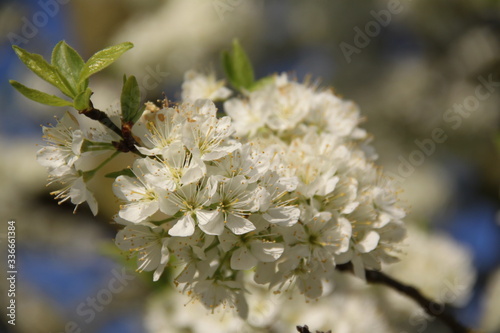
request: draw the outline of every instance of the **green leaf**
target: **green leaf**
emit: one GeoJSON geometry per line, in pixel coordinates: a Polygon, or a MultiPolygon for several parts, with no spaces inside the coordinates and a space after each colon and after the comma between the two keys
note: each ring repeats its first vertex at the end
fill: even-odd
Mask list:
{"type": "Polygon", "coordinates": [[[61,78],[61,76],[56,67],[49,64],[41,55],[37,54],[31,53],[13,44],[13,49],[21,61],[32,71],[41,78],[48,82],[59,89],[66,95],[69,97],[74,97],[75,95],[66,85],[61,78]]]}
{"type": "Polygon", "coordinates": [[[52,95],[33,89],[29,88],[14,80],[10,80],[9,83],[18,91],[26,97],[30,99],[39,103],[48,105],[53,106],[71,106],[74,104],[71,102],[63,99],[54,95],[52,95]]]}
{"type": "Polygon", "coordinates": [[[136,76],[129,76],[125,81],[122,89],[121,100],[122,117],[125,122],[130,122],[134,123],[140,116],[142,114],[141,109],[141,99],[139,86],[135,77],[136,76]]]}
{"type": "Polygon", "coordinates": [[[271,75],[269,76],[264,77],[253,83],[249,90],[252,91],[257,90],[273,82],[274,78],[275,77],[271,75]]]}
{"type": "Polygon", "coordinates": [[[85,84],[80,87],[79,81],[79,77],[82,70],[85,64],[83,60],[79,54],[65,42],[61,41],[54,47],[51,60],[52,66],[56,67],[61,75],[66,81],[71,89],[75,92],[75,95],[85,90],[87,87],[85,84]]]}
{"type": "Polygon", "coordinates": [[[238,41],[239,40],[233,40],[233,46],[231,52],[226,51],[222,53],[222,61],[224,70],[228,79],[232,86],[238,90],[249,89],[253,86],[254,82],[254,72],[251,64],[248,57],[238,41]]]}
{"type": "Polygon", "coordinates": [[[121,175],[128,176],[134,178],[136,178],[135,174],[133,172],[130,168],[125,168],[125,169],[118,171],[109,173],[105,175],[105,177],[114,179],[121,175]]]}
{"type": "Polygon", "coordinates": [[[74,100],[74,108],[80,111],[89,109],[91,106],[90,98],[93,93],[89,87],[85,91],[80,93],[74,100]]]}
{"type": "Polygon", "coordinates": [[[95,53],[85,64],[79,78],[79,82],[82,82],[92,75],[100,71],[111,64],[119,58],[122,54],[134,46],[131,42],[126,42],[120,44],[109,47],[95,53]]]}

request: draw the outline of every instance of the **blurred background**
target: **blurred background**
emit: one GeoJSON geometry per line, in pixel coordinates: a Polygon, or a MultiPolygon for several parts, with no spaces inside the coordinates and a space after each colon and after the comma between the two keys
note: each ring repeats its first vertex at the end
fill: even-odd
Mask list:
{"type": "MultiPolygon", "coordinates": [[[[324,87],[332,86],[337,94],[358,103],[365,118],[364,126],[373,136],[380,164],[400,183],[402,203],[407,209],[410,237],[403,262],[390,269],[392,274],[420,288],[435,299],[450,291],[453,297],[445,300],[457,306],[456,315],[465,324],[492,332],[500,332],[500,206],[500,1],[492,0],[391,0],[335,1],[222,0],[4,0],[0,2],[0,147],[1,251],[5,251],[6,220],[13,219],[17,222],[18,267],[16,327],[7,324],[2,314],[0,332],[129,332],[202,332],[198,325],[178,319],[188,301],[168,292],[167,282],[152,284],[150,273],[136,274],[123,259],[112,243],[117,227],[110,222],[117,206],[109,183],[94,184],[98,199],[107,201],[95,219],[85,204],[73,215],[71,205],[58,206],[45,186],[47,174],[35,161],[36,144],[42,144],[40,124],[50,123],[65,110],[42,106],[28,100],[9,87],[8,79],[14,79],[31,87],[51,92],[51,88],[25,69],[12,50],[13,43],[48,58],[54,45],[63,38],[86,58],[106,46],[126,41],[136,44],[117,63],[91,80],[94,105],[103,110],[117,109],[122,73],[137,75],[144,99],[179,98],[183,75],[188,69],[213,70],[222,78],[219,60],[220,50],[229,48],[233,38],[237,37],[250,55],[258,77],[285,71],[293,73],[300,81],[308,78],[324,87]],[[109,292],[110,281],[120,281],[123,291],[109,292]]],[[[333,296],[316,306],[343,313],[344,332],[362,332],[362,328],[352,328],[370,305],[375,310],[369,319],[379,324],[380,332],[443,332],[440,324],[428,319],[415,319],[417,307],[399,305],[396,296],[372,287],[368,292],[352,281],[344,281],[356,301],[349,308],[333,296]]],[[[252,322],[247,332],[293,332],[296,324],[307,324],[313,329],[340,329],[315,312],[288,313],[289,326],[272,327],[270,314],[252,322]]],[[[5,310],[7,282],[2,274],[0,305],[5,310]]],[[[243,332],[242,327],[225,326],[221,331],[243,332]]],[[[6,260],[0,259],[3,275],[6,260]]],[[[277,312],[264,308],[264,314],[277,312]]]]}

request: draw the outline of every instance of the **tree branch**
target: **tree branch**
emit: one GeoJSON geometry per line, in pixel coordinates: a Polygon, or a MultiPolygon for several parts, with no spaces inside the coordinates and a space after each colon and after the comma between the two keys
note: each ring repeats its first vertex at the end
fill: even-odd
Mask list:
{"type": "MultiPolygon", "coordinates": [[[[296,326],[297,331],[300,333],[311,333],[311,331],[310,331],[308,326],[306,325],[302,326],[296,326]]],[[[325,332],[316,331],[316,333],[332,333],[330,329],[329,331],[325,332]]]]}
{"type": "Polygon", "coordinates": [[[106,113],[100,110],[94,108],[90,101],[90,108],[84,110],[80,110],[79,113],[84,115],[93,120],[96,120],[110,129],[120,136],[122,140],[118,142],[113,142],[114,147],[119,151],[124,153],[128,152],[132,152],[138,155],[143,156],[137,149],[136,146],[137,143],[132,134],[131,128],[132,130],[133,123],[129,122],[123,124],[121,129],[113,123],[106,113]]]}
{"type": "MultiPolygon", "coordinates": [[[[446,304],[441,304],[433,301],[427,298],[419,291],[415,287],[406,285],[379,271],[369,270],[365,270],[366,280],[369,283],[378,284],[382,284],[403,294],[414,300],[416,302],[426,311],[426,313],[440,320],[445,324],[455,333],[471,333],[473,331],[457,321],[446,306],[446,304]]],[[[335,269],[345,272],[353,272],[353,268],[351,263],[346,263],[348,264],[337,265],[335,269]]]]}

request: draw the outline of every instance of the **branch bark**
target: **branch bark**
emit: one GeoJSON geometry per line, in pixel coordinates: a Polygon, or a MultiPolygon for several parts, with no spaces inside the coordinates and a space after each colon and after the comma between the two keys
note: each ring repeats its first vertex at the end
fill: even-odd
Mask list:
{"type": "Polygon", "coordinates": [[[89,109],[84,110],[80,110],[79,113],[84,115],[93,120],[96,120],[110,129],[120,136],[122,140],[118,142],[113,142],[114,147],[119,151],[124,153],[128,152],[132,152],[138,155],[143,156],[137,149],[136,146],[137,143],[132,135],[132,130],[133,123],[127,122],[123,124],[121,129],[113,123],[106,113],[93,107],[92,102],[89,109]]]}
{"type": "MultiPolygon", "coordinates": [[[[418,290],[415,287],[406,285],[380,271],[369,270],[365,270],[366,280],[369,283],[378,284],[382,284],[403,294],[414,300],[416,302],[430,315],[440,320],[450,328],[453,333],[472,333],[473,331],[460,323],[450,312],[446,304],[437,303],[427,298],[418,290]]],[[[353,268],[351,263],[346,263],[348,264],[337,265],[335,269],[345,272],[353,272],[353,268]]]]}

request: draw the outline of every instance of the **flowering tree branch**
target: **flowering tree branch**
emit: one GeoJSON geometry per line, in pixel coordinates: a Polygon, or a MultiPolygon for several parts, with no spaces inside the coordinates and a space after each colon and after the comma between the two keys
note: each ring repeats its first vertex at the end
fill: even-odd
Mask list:
{"type": "MultiPolygon", "coordinates": [[[[365,269],[366,281],[373,284],[382,284],[403,294],[417,302],[428,314],[440,320],[450,328],[453,333],[470,333],[474,331],[459,323],[449,311],[446,304],[437,303],[424,296],[419,290],[412,286],[406,285],[380,271],[369,270],[365,269]]],[[[353,272],[352,262],[347,264],[337,265],[336,270],[344,272],[353,272]]]]}
{"type": "MultiPolygon", "coordinates": [[[[77,206],[87,201],[95,216],[99,204],[87,184],[103,166],[120,153],[133,152],[136,158],[131,165],[104,175],[114,179],[113,191],[121,203],[116,219],[123,227],[116,236],[116,246],[138,258],[138,271],[154,271],[153,280],[157,282],[173,256],[183,268],[174,283],[211,310],[220,306],[234,309],[241,318],[246,319],[250,307],[246,301],[247,284],[283,286],[294,280],[297,289],[309,299],[316,299],[322,295],[323,282],[330,280],[335,271],[335,263],[347,257],[356,260],[356,271],[351,263],[336,266],[338,271],[350,271],[372,283],[383,284],[412,298],[431,315],[441,320],[457,333],[470,333],[440,304],[427,299],[416,289],[401,283],[380,272],[364,269],[366,259],[388,263],[405,238],[404,210],[398,206],[396,185],[381,174],[373,163],[376,155],[368,145],[370,138],[359,125],[361,118],[356,105],[314,85],[299,83],[285,73],[255,80],[253,69],[243,49],[235,41],[232,51],[223,53],[223,66],[231,86],[242,93],[236,95],[212,74],[206,75],[191,71],[187,73],[179,103],[169,106],[166,100],[160,108],[152,103],[142,104],[138,82],[134,76],[124,76],[119,110],[113,122],[107,114],[95,108],[90,99],[93,93],[89,86],[89,77],[108,66],[131,47],[132,43],[122,43],[99,51],[85,62],[68,44],[61,42],[54,48],[50,64],[43,57],[14,46],[15,52],[28,68],[61,91],[67,97],[59,97],[29,88],[16,81],[10,80],[13,87],[28,98],[46,105],[75,108],[79,114],[68,112],[53,126],[42,128],[47,145],[37,151],[37,159],[48,171],[50,183],[59,183],[62,189],[52,192],[60,202],[69,200],[77,206]],[[103,151],[111,155],[91,171],[81,168],[96,162],[92,156],[103,151]],[[243,271],[255,269],[254,282],[246,281],[243,271]],[[87,126],[81,121],[85,116],[105,126],[87,126]],[[224,101],[219,111],[214,101],[224,101]]],[[[303,333],[309,332],[308,326],[296,328],[303,333]]]]}
{"type": "Polygon", "coordinates": [[[89,100],[90,107],[84,110],[80,110],[79,113],[82,114],[91,119],[99,122],[120,136],[122,140],[118,142],[114,142],[113,144],[117,151],[124,152],[132,152],[136,154],[141,155],[138,151],[136,147],[137,143],[132,134],[131,129],[134,123],[128,122],[123,123],[121,129],[113,123],[106,113],[93,107],[92,103],[89,100]]]}
{"type": "Polygon", "coordinates": [[[92,103],[90,103],[90,107],[86,109],[82,110],[79,111],[79,113],[84,115],[89,118],[93,120],[95,120],[101,123],[110,129],[117,134],[121,136],[122,136],[122,132],[110,119],[106,113],[93,107],[92,103]]]}

